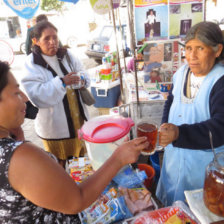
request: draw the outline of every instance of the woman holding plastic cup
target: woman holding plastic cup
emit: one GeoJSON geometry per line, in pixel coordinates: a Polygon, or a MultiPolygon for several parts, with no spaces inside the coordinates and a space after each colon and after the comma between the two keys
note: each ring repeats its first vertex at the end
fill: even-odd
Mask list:
{"type": "Polygon", "coordinates": [[[80,95],[79,89],[83,87],[87,88],[90,84],[90,80],[79,59],[72,54],[70,50],[59,47],[59,42],[57,34],[57,30],[54,25],[48,22],[39,22],[34,28],[33,33],[34,37],[33,39],[34,45],[32,51],[33,51],[27,58],[25,64],[25,75],[22,80],[22,84],[30,100],[33,104],[39,108],[39,111],[35,120],[35,129],[38,135],[43,139],[43,143],[46,151],[53,153],[60,161],[63,166],[64,166],[66,159],[71,156],[79,157],[84,155],[85,151],[85,146],[83,142],[77,138],[77,130],[83,125],[84,121],[88,119],[88,111],[80,95]],[[82,77],[80,74],[82,71],[82,77]]]}
{"type": "Polygon", "coordinates": [[[165,104],[162,122],[160,129],[160,145],[165,147],[165,151],[163,161],[161,173],[157,188],[156,195],[165,206],[171,205],[174,201],[179,200],[185,201],[184,191],[203,188],[206,167],[213,159],[209,138],[209,131],[211,131],[213,136],[213,143],[216,148],[216,152],[221,151],[224,149],[224,80],[224,66],[220,63],[224,58],[223,44],[224,45],[222,33],[218,25],[211,22],[202,22],[193,26],[186,35],[185,42],[185,52],[187,64],[182,66],[173,76],[173,85],[165,104]]]}

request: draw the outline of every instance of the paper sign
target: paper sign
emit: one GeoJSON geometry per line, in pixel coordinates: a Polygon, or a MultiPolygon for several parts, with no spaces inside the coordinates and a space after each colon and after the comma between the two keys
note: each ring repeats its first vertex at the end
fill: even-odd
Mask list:
{"type": "MultiPolygon", "coordinates": [[[[90,0],[90,3],[93,9],[97,14],[102,14],[100,15],[108,13],[111,9],[110,2],[110,0],[90,0]]],[[[115,8],[119,7],[120,3],[120,0],[113,0],[113,8],[115,8]]]]}
{"type": "Polygon", "coordinates": [[[135,7],[151,6],[154,5],[163,4],[167,4],[168,2],[168,0],[135,0],[135,7]]]}
{"type": "Polygon", "coordinates": [[[23,18],[28,19],[32,18],[37,10],[39,6],[40,2],[40,0],[4,0],[5,4],[11,8],[17,15],[23,18]]]}

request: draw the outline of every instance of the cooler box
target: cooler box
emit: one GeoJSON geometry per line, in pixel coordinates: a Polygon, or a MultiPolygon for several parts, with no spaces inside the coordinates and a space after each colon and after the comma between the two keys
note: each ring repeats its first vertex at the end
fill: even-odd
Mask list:
{"type": "Polygon", "coordinates": [[[110,82],[92,83],[91,84],[91,92],[94,97],[96,102],[94,105],[95,107],[100,108],[111,108],[116,106],[118,99],[120,95],[120,80],[115,80],[117,81],[110,82]]]}

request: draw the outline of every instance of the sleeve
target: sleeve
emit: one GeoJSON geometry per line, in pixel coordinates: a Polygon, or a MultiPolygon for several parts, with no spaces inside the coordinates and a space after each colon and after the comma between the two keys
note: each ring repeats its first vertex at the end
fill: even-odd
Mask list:
{"type": "Polygon", "coordinates": [[[213,141],[214,147],[218,147],[224,145],[224,88],[224,75],[216,83],[213,87],[209,99],[209,103],[211,118],[205,121],[199,123],[191,124],[193,125],[185,124],[179,126],[179,136],[177,140],[173,144],[174,146],[179,147],[193,149],[211,149],[209,138],[209,129],[212,133],[213,137],[213,141]]]}
{"type": "Polygon", "coordinates": [[[165,102],[164,106],[162,119],[162,123],[167,123],[168,121],[168,119],[170,108],[172,104],[173,100],[173,96],[172,92],[173,88],[173,86],[172,84],[170,91],[169,89],[169,94],[166,101],[165,102]]]}
{"type": "Polygon", "coordinates": [[[29,29],[28,28],[27,33],[25,45],[25,50],[27,55],[29,55],[31,52],[31,47],[32,43],[31,36],[31,31],[33,30],[29,29]]]}
{"type": "Polygon", "coordinates": [[[66,89],[65,89],[61,80],[59,76],[53,77],[53,76],[50,71],[40,66],[33,63],[32,60],[33,56],[32,54],[27,57],[27,61],[25,63],[25,75],[22,79],[21,82],[29,98],[32,102],[33,104],[39,108],[48,108],[53,106],[61,102],[62,102],[63,99],[66,93],[66,89]]]}
{"type": "Polygon", "coordinates": [[[85,84],[85,88],[88,88],[90,85],[90,80],[88,71],[84,69],[84,67],[82,63],[78,58],[78,57],[72,54],[71,51],[68,50],[68,53],[72,63],[75,70],[74,72],[78,72],[82,71],[84,74],[85,84]]]}

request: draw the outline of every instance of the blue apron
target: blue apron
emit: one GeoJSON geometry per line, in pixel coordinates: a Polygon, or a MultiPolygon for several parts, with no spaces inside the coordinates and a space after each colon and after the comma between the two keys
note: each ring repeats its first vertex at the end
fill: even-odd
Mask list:
{"type": "MultiPolygon", "coordinates": [[[[206,167],[213,159],[213,154],[211,149],[201,150],[186,149],[175,147],[170,143],[165,149],[162,168],[160,177],[157,188],[156,195],[161,202],[166,206],[170,205],[175,201],[180,200],[185,201],[184,190],[190,190],[199,189],[203,187],[206,167]]],[[[210,93],[214,85],[219,78],[223,76],[224,72],[224,67],[217,64],[205,77],[197,94],[194,99],[190,99],[184,96],[184,84],[188,68],[186,65],[180,68],[174,76],[173,79],[174,87],[172,92],[174,97],[170,110],[168,122],[177,125],[199,123],[210,119],[209,100],[210,93]]],[[[216,148],[216,152],[223,151],[224,147],[220,147],[216,148]]]]}

